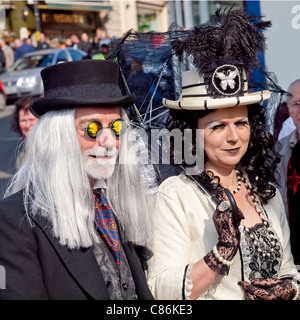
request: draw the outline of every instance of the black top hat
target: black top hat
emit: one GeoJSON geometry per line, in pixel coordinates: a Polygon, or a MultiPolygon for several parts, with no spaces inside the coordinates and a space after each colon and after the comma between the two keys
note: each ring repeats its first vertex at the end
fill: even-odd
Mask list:
{"type": "Polygon", "coordinates": [[[118,85],[118,78],[119,68],[118,63],[112,61],[100,60],[81,60],[59,64],[46,68],[41,71],[41,75],[44,86],[44,97],[37,98],[31,103],[30,108],[31,112],[38,118],[48,111],[58,110],[85,106],[108,107],[112,106],[129,107],[135,102],[136,96],[133,94],[123,96],[118,85]]]}

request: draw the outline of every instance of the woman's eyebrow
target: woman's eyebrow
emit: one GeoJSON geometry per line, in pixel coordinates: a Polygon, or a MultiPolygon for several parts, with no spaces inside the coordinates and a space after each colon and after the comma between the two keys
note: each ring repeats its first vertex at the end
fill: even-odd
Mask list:
{"type": "Polygon", "coordinates": [[[222,124],[225,122],[221,120],[213,120],[211,121],[210,121],[206,123],[205,122],[205,126],[210,126],[218,124],[222,124]]]}

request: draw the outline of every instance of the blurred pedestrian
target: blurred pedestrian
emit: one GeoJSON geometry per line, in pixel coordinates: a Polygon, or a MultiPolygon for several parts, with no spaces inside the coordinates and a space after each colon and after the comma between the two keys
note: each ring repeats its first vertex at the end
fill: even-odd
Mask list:
{"type": "Polygon", "coordinates": [[[13,116],[11,126],[12,130],[19,134],[21,138],[20,142],[20,146],[18,148],[18,155],[16,161],[16,168],[18,171],[23,163],[25,155],[24,146],[24,140],[28,135],[30,131],[33,126],[38,120],[38,118],[34,116],[31,112],[29,108],[30,103],[39,96],[29,96],[31,97],[26,97],[18,99],[15,103],[16,108],[13,116]]]}
{"type": "Polygon", "coordinates": [[[287,102],[281,102],[277,108],[274,118],[274,132],[273,137],[274,135],[274,139],[276,142],[279,138],[279,135],[283,127],[283,125],[285,121],[289,116],[289,110],[288,112],[287,102]]]}
{"type": "Polygon", "coordinates": [[[29,36],[28,38],[24,38],[23,41],[24,42],[30,46],[33,46],[32,41],[32,40],[29,36]]]}
{"type": "Polygon", "coordinates": [[[98,44],[100,52],[102,51],[102,45],[104,44],[109,45],[111,39],[108,37],[107,32],[103,27],[98,27],[96,30],[96,35],[99,40],[99,42],[98,44]]]}
{"type": "Polygon", "coordinates": [[[58,38],[54,38],[50,40],[50,47],[54,49],[59,49],[61,46],[60,42],[58,38]]]}
{"type": "Polygon", "coordinates": [[[288,198],[288,216],[291,234],[291,250],[294,257],[295,264],[300,265],[300,200],[299,202],[300,196],[300,142],[299,140],[293,148],[291,156],[288,165],[288,176],[287,180],[288,198]]]}
{"type": "Polygon", "coordinates": [[[38,42],[37,46],[37,50],[46,49],[48,49],[50,46],[48,42],[47,43],[45,35],[44,33],[40,33],[40,40],[38,42]]]}
{"type": "Polygon", "coordinates": [[[72,46],[74,49],[78,49],[79,47],[79,42],[80,42],[79,38],[77,34],[72,34],[71,36],[72,46]]]}
{"type": "Polygon", "coordinates": [[[104,44],[102,46],[102,51],[98,50],[98,52],[95,52],[92,57],[95,60],[105,60],[107,56],[108,52],[109,54],[109,49],[108,45],[104,44]]]}
{"type": "Polygon", "coordinates": [[[16,38],[13,43],[13,47],[14,53],[15,55],[15,53],[17,49],[17,48],[21,47],[23,43],[20,39],[16,38]]]}
{"type": "Polygon", "coordinates": [[[280,156],[280,162],[277,167],[276,174],[276,184],[282,196],[285,207],[286,213],[288,213],[287,198],[287,178],[288,162],[290,158],[292,150],[295,145],[300,139],[300,78],[291,83],[288,89],[289,94],[287,102],[288,109],[290,117],[291,117],[296,128],[288,135],[277,141],[276,148],[280,156]]]}
{"type": "Polygon", "coordinates": [[[24,54],[35,51],[36,50],[35,47],[27,43],[28,39],[29,38],[25,38],[23,41],[23,42],[19,47],[20,40],[18,39],[15,40],[15,61],[16,61],[24,55],[24,54]]]}
{"type": "Polygon", "coordinates": [[[71,38],[67,38],[65,41],[65,46],[70,48],[70,46],[71,48],[73,44],[71,38]]]}
{"type": "Polygon", "coordinates": [[[92,55],[96,53],[97,53],[101,52],[99,50],[99,40],[97,36],[95,34],[93,37],[93,41],[91,43],[91,47],[90,54],[92,55]]]}
{"type": "Polygon", "coordinates": [[[4,72],[5,70],[5,56],[1,48],[0,49],[0,74],[4,72]]]}
{"type": "Polygon", "coordinates": [[[5,69],[8,70],[14,63],[14,53],[12,48],[8,45],[7,45],[6,41],[2,38],[1,40],[0,38],[0,46],[4,54],[5,58],[5,69]]]}
{"type": "Polygon", "coordinates": [[[91,47],[92,49],[92,45],[89,41],[89,38],[87,32],[86,34],[85,32],[81,34],[81,40],[78,45],[78,48],[88,53],[90,53],[91,47]]]}

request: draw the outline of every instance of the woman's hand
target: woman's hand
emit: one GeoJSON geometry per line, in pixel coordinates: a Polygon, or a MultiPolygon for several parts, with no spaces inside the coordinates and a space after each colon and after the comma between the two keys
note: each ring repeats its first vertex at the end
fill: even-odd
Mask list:
{"type": "Polygon", "coordinates": [[[246,292],[246,296],[248,300],[253,300],[257,299],[266,300],[292,300],[296,293],[296,289],[293,287],[291,279],[276,279],[268,278],[266,279],[251,279],[251,283],[244,281],[237,283],[242,287],[243,287],[246,292]]]}
{"type": "MultiPolygon", "coordinates": [[[[227,261],[231,261],[235,255],[238,249],[240,240],[240,235],[239,226],[240,222],[244,217],[240,210],[237,211],[237,215],[235,215],[231,207],[227,201],[222,201],[218,206],[213,216],[213,220],[215,225],[216,230],[219,236],[219,240],[217,244],[217,249],[218,253],[221,257],[227,261]]],[[[207,264],[210,269],[217,272],[221,275],[227,275],[229,271],[229,266],[221,262],[216,256],[212,250],[204,258],[205,263],[207,264]]]]}
{"type": "Polygon", "coordinates": [[[239,226],[240,222],[244,217],[241,211],[239,209],[236,217],[230,205],[226,205],[227,201],[222,201],[220,205],[219,205],[214,213],[213,218],[216,230],[219,236],[219,240],[217,246],[219,252],[221,256],[227,260],[231,260],[237,252],[239,246],[240,240],[240,235],[239,226]]]}

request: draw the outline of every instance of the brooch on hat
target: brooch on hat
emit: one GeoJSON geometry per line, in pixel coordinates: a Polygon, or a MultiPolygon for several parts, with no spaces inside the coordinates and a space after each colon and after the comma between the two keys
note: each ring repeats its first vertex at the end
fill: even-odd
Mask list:
{"type": "Polygon", "coordinates": [[[240,73],[237,67],[233,65],[227,65],[227,64],[219,67],[215,70],[212,76],[212,84],[215,90],[220,93],[220,94],[229,96],[237,94],[240,91],[241,87],[241,82],[240,73]]]}

